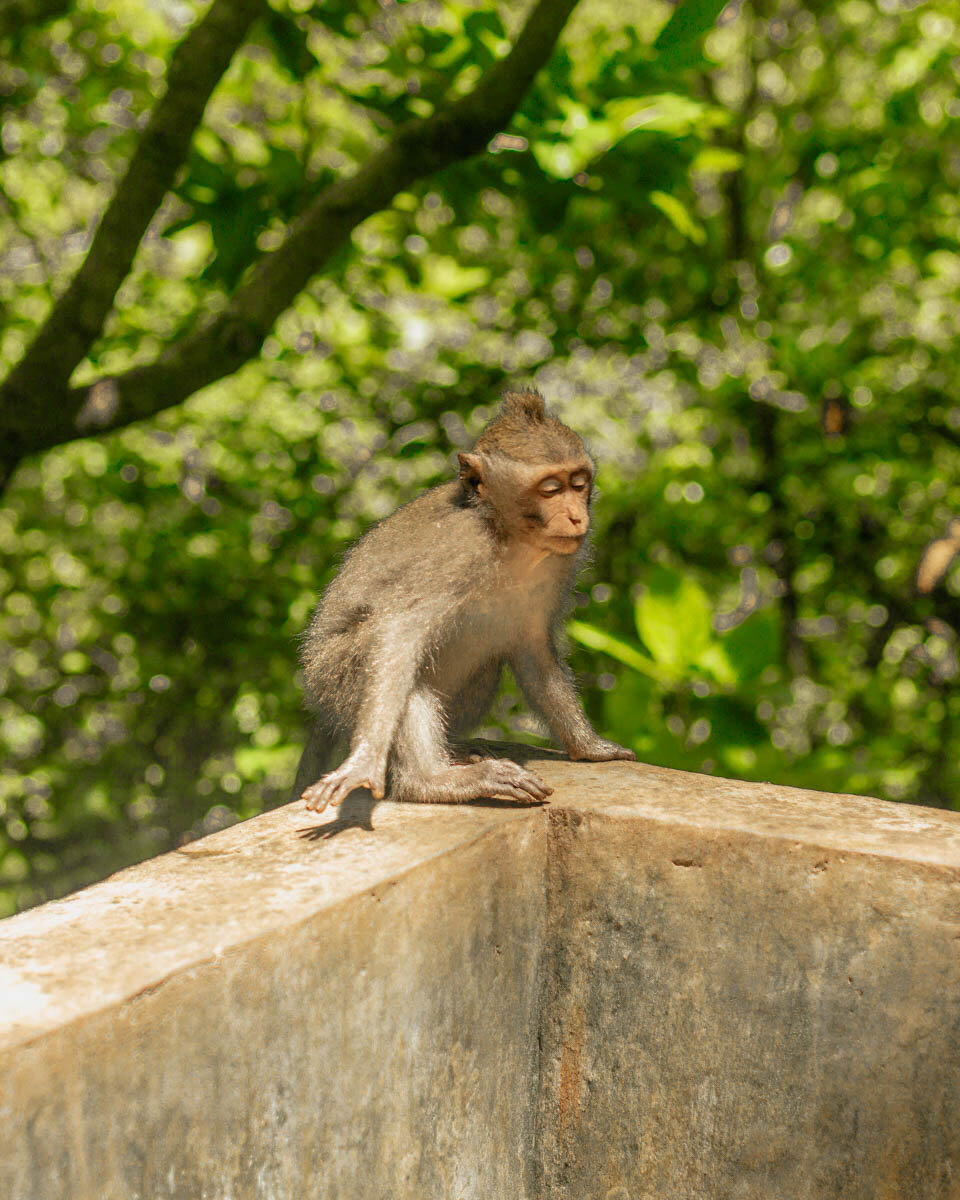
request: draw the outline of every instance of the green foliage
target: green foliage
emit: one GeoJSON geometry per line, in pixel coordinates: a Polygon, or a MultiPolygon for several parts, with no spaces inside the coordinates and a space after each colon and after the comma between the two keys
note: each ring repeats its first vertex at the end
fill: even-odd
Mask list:
{"type": "Polygon", "coordinates": [[[654,50],[658,52],[658,65],[667,68],[691,67],[703,63],[698,44],[703,35],[710,31],[721,12],[726,6],[728,0],[686,0],[676,8],[654,43],[654,50]]]}
{"type": "Polygon", "coordinates": [[[720,108],[707,105],[683,95],[666,93],[635,97],[618,97],[601,106],[599,114],[595,117],[586,106],[561,97],[564,120],[545,123],[545,132],[555,131],[560,136],[554,140],[541,139],[533,142],[533,152],[541,168],[557,178],[568,179],[599,163],[600,158],[638,130],[658,133],[666,139],[687,137],[696,132],[708,135],[712,128],[724,122],[726,116],[720,108]]]}
{"type": "MultiPolygon", "coordinates": [[[[257,361],[173,411],[110,436],[67,444],[20,468],[0,512],[0,905],[23,906],[286,799],[304,727],[296,671],[297,636],[345,547],[375,519],[449,474],[508,382],[532,382],[589,439],[601,466],[594,556],[577,595],[572,658],[592,720],[649,762],[952,807],[958,805],[958,568],[952,565],[929,596],[912,583],[922,550],[960,509],[960,161],[956,147],[957,15],[952,5],[731,6],[659,3],[630,7],[582,3],[564,40],[532,86],[503,143],[396,198],[354,231],[351,248],[281,317],[257,361]]],[[[328,3],[311,7],[277,1],[217,89],[180,177],[145,242],[82,378],[141,362],[221,308],[230,289],[312,194],[353,171],[402,124],[467,91],[514,36],[513,16],[488,2],[437,6],[328,3]]],[[[15,34],[0,67],[0,366],[10,368],[77,266],[89,228],[115,187],[193,7],[180,6],[175,25],[137,0],[79,0],[63,19],[15,34]]],[[[522,739],[539,736],[508,681],[485,731],[522,739]]]]}
{"type": "Polygon", "coordinates": [[[727,773],[741,774],[757,763],[756,747],[767,741],[766,732],[753,713],[764,692],[759,680],[766,672],[775,672],[780,661],[779,615],[770,610],[756,612],[733,629],[720,635],[715,631],[716,615],[706,590],[691,578],[663,566],[653,566],[645,572],[633,610],[640,646],[586,622],[573,620],[568,629],[575,642],[603,653],[646,678],[620,680],[605,698],[604,714],[607,724],[646,758],[689,769],[702,765],[705,756],[714,755],[727,773]],[[685,745],[663,735],[665,702],[684,712],[683,723],[689,730],[685,745]]]}
{"type": "Polygon", "coordinates": [[[636,629],[656,660],[674,672],[697,663],[711,643],[711,606],[705,591],[695,583],[674,571],[661,567],[652,569],[644,590],[635,603],[636,629]]]}

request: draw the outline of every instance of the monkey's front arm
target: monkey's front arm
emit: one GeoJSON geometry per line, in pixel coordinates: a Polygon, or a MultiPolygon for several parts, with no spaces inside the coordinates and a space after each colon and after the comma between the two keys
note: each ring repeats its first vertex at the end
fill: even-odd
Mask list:
{"type": "Polygon", "coordinates": [[[597,734],[584,713],[567,671],[558,659],[547,634],[543,633],[532,637],[529,643],[510,656],[510,664],[518,683],[530,705],[544,716],[554,737],[564,748],[572,760],[603,761],[617,759],[636,760],[634,752],[597,734]]]}

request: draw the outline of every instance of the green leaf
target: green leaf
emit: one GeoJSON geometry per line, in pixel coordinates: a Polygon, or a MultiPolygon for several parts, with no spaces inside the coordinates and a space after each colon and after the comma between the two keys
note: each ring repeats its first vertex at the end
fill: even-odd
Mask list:
{"type": "Polygon", "coordinates": [[[713,639],[696,661],[696,665],[723,687],[732,687],[736,685],[738,678],[737,672],[728,655],[726,649],[721,642],[713,639]]]}
{"type": "Polygon", "coordinates": [[[578,165],[574,158],[570,144],[565,142],[536,141],[531,144],[532,153],[543,171],[552,176],[559,179],[570,179],[583,168],[578,165]]]}
{"type": "Polygon", "coordinates": [[[645,580],[647,587],[635,604],[635,617],[638,633],[658,664],[673,672],[682,672],[697,662],[712,640],[712,606],[708,595],[700,585],[675,571],[660,567],[651,572],[645,580]]]}
{"type": "Polygon", "coordinates": [[[703,149],[696,155],[690,167],[691,171],[706,173],[726,173],[741,169],[745,157],[739,152],[725,147],[711,146],[703,149]]]}
{"type": "Polygon", "coordinates": [[[705,243],[707,239],[705,230],[690,214],[681,201],[663,191],[652,191],[649,196],[650,202],[668,218],[677,230],[696,244],[701,245],[705,243]]]}
{"type": "Polygon", "coordinates": [[[502,40],[506,37],[506,32],[503,24],[498,14],[492,11],[486,12],[473,11],[467,16],[464,22],[464,27],[470,38],[478,38],[485,33],[502,40]]]}
{"type": "MultiPolygon", "coordinates": [[[[465,31],[473,44],[475,57],[479,46],[483,46],[491,58],[501,58],[509,49],[509,44],[504,27],[498,15],[494,12],[474,12],[467,17],[464,23],[465,31]]],[[[481,61],[485,56],[481,56],[477,61],[481,61]]]]}
{"type": "Polygon", "coordinates": [[[543,170],[557,178],[570,178],[581,171],[593,160],[612,146],[622,134],[613,123],[604,118],[595,118],[581,105],[566,104],[567,118],[563,128],[573,130],[565,141],[536,140],[532,144],[533,155],[543,170]]]}
{"type": "Polygon", "coordinates": [[[464,34],[451,38],[445,47],[429,57],[429,64],[433,69],[444,71],[449,70],[459,63],[471,52],[472,46],[470,39],[464,34]]]}
{"type": "Polygon", "coordinates": [[[600,651],[629,667],[659,682],[671,682],[670,675],[632,644],[590,624],[576,620],[568,622],[567,630],[573,639],[588,648],[600,651]]]}
{"type": "Polygon", "coordinates": [[[452,256],[436,255],[426,259],[423,265],[423,276],[425,285],[430,292],[449,298],[459,297],[484,286],[489,281],[490,273],[486,268],[480,267],[463,268],[452,256]]]}
{"type": "Polygon", "coordinates": [[[617,130],[620,137],[637,129],[644,129],[680,136],[689,133],[695,122],[709,114],[715,123],[719,120],[720,110],[685,95],[674,93],[659,93],[645,96],[620,98],[610,101],[604,108],[604,116],[617,130]]]}
{"type": "Polygon", "coordinates": [[[721,645],[740,683],[750,681],[767,667],[780,661],[781,622],[777,611],[771,608],[756,613],[736,627],[721,636],[721,645]]]}
{"type": "Polygon", "coordinates": [[[684,0],[681,4],[676,8],[654,43],[654,50],[658,52],[670,52],[693,43],[713,27],[719,14],[726,6],[728,0],[684,0]]]}
{"type": "Polygon", "coordinates": [[[672,137],[682,137],[691,133],[697,123],[716,125],[724,123],[726,117],[722,110],[678,93],[660,93],[636,97],[622,97],[609,101],[597,117],[583,105],[567,100],[562,101],[565,118],[562,128],[567,135],[565,140],[536,139],[532,144],[532,152],[543,170],[557,178],[571,178],[637,130],[659,133],[672,137]]]}

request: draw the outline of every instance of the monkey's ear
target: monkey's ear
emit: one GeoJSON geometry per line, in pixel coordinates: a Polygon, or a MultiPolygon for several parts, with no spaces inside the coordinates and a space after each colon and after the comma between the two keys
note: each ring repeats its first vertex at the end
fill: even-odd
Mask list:
{"type": "Polygon", "coordinates": [[[458,458],[460,469],[459,475],[462,486],[467,493],[481,495],[485,484],[483,459],[477,454],[459,453],[458,458]]]}

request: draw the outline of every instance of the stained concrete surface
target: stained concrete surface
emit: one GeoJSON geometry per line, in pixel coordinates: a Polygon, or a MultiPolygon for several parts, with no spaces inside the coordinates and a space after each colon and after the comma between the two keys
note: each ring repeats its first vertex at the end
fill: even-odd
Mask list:
{"type": "Polygon", "coordinates": [[[36,1200],[283,1197],[352,1200],[369,1197],[523,1196],[528,1190],[536,1087],[536,1028],[544,918],[541,876],[545,827],[511,811],[471,808],[435,810],[381,807],[373,834],[350,828],[329,841],[302,836],[322,823],[290,807],[213,836],[70,897],[0,924],[5,1030],[0,1062],[0,1197],[36,1200]]]}
{"type": "Polygon", "coordinates": [[[535,766],[557,790],[543,809],[366,805],[359,823],[291,805],[124,872],[75,895],[0,923],[0,1196],[29,1200],[143,1197],[543,1200],[771,1200],[960,1198],[960,815],[617,763],[589,765],[547,760],[535,766]]]}

